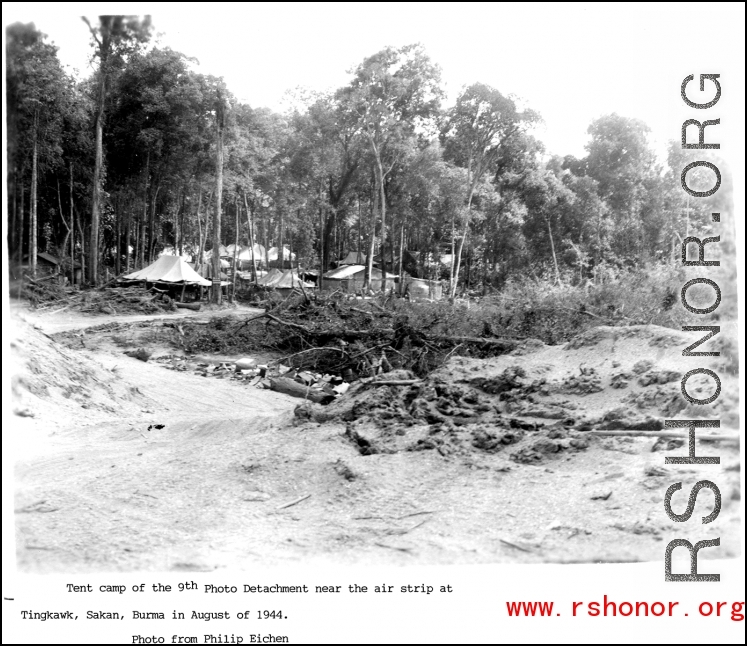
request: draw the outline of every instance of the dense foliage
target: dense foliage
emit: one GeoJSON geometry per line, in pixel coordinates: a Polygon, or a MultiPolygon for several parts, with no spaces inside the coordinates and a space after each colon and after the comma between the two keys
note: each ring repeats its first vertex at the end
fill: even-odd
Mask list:
{"type": "Polygon", "coordinates": [[[185,54],[150,45],[151,21],[128,16],[102,16],[89,24],[97,72],[80,82],[63,71],[54,48],[32,24],[13,24],[7,30],[8,180],[9,245],[12,263],[36,266],[37,250],[84,264],[84,280],[90,283],[152,261],[166,247],[200,258],[218,243],[287,248],[305,268],[326,268],[352,250],[365,252],[370,267],[384,257],[394,274],[404,269],[419,277],[449,279],[453,295],[458,288],[498,288],[527,275],[559,285],[599,284],[623,270],[650,264],[674,264],[679,254],[679,235],[710,232],[713,205],[688,204],[679,186],[682,152],[674,142],[667,162],[661,165],[652,152],[645,123],[612,113],[590,123],[586,157],[549,157],[534,134],[542,117],[515,97],[480,83],[464,88],[453,107],[444,106],[439,69],[420,45],[383,49],[352,70],[349,84],[332,93],[302,95],[293,110],[283,114],[239,103],[221,79],[200,74],[185,54]]]}

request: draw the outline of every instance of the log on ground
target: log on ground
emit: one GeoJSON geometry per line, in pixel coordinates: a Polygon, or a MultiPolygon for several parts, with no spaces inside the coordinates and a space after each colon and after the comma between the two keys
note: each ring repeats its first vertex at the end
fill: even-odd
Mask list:
{"type": "Polygon", "coordinates": [[[320,390],[310,388],[286,377],[270,378],[270,389],[279,392],[295,397],[303,398],[314,403],[329,403],[334,397],[320,390]]]}

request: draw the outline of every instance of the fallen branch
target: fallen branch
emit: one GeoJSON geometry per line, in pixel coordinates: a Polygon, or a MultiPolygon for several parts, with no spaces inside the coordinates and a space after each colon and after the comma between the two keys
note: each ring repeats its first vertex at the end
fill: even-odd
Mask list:
{"type": "Polygon", "coordinates": [[[408,553],[412,551],[410,548],[401,547],[389,545],[387,545],[383,543],[377,542],[372,543],[376,546],[380,547],[394,550],[408,553]]]}
{"type": "Polygon", "coordinates": [[[296,499],[277,508],[277,510],[280,510],[288,508],[306,500],[307,499],[311,497],[311,494],[307,494],[305,495],[300,497],[296,499]]]}
{"type": "Polygon", "coordinates": [[[331,351],[338,352],[343,354],[347,354],[346,351],[340,348],[332,347],[315,347],[306,349],[287,356],[269,363],[268,366],[274,365],[280,363],[285,363],[289,359],[302,354],[314,351],[331,351]]]}
{"type": "Polygon", "coordinates": [[[298,329],[308,334],[313,334],[313,332],[307,328],[301,325],[294,323],[284,321],[267,312],[262,316],[264,316],[280,324],[290,327],[294,329],[298,329]]]}
{"type": "Polygon", "coordinates": [[[519,550],[524,552],[531,553],[532,550],[526,548],[511,542],[501,538],[500,537],[499,541],[504,544],[515,549],[519,550]]]}
{"type": "Polygon", "coordinates": [[[124,272],[113,278],[97,289],[100,291],[115,283],[116,282],[127,273],[125,272],[124,272]]]}
{"type": "MultiPolygon", "coordinates": [[[[634,430],[630,430],[592,430],[588,432],[594,436],[613,437],[619,436],[676,439],[688,439],[689,432],[667,431],[656,431],[634,430]]],[[[697,439],[703,441],[739,441],[740,437],[738,434],[705,434],[703,435],[698,435],[697,439]]]]}
{"type": "Polygon", "coordinates": [[[175,304],[177,308],[193,310],[194,311],[198,311],[202,308],[200,303],[188,303],[176,302],[175,304]]]}
{"type": "Polygon", "coordinates": [[[368,382],[368,385],[379,386],[407,386],[419,383],[423,380],[414,379],[412,380],[399,380],[377,381],[372,381],[368,382]]]}
{"type": "Polygon", "coordinates": [[[441,341],[464,344],[468,343],[492,346],[499,346],[508,349],[514,349],[519,343],[519,339],[501,338],[493,338],[473,337],[459,336],[459,337],[444,335],[426,335],[426,339],[433,341],[441,341]]]}
{"type": "Polygon", "coordinates": [[[333,399],[333,396],[319,389],[312,389],[293,380],[286,377],[270,378],[270,389],[277,392],[308,400],[314,403],[324,403],[333,399]]]}
{"type": "Polygon", "coordinates": [[[268,312],[266,312],[262,314],[252,318],[248,319],[239,325],[234,331],[235,334],[237,332],[245,326],[254,321],[259,320],[268,316],[268,312]]]}

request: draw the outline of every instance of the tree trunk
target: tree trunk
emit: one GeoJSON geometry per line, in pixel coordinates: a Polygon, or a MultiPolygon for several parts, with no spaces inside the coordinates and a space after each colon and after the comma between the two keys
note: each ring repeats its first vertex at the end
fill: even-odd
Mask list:
{"type": "Polygon", "coordinates": [[[360,196],[358,196],[358,238],[356,246],[357,257],[357,261],[360,262],[361,258],[361,247],[363,243],[362,228],[362,212],[361,205],[360,196]]]}
{"type": "Polygon", "coordinates": [[[84,277],[86,276],[86,258],[85,241],[85,237],[82,224],[82,219],[78,213],[78,218],[76,219],[76,223],[79,231],[80,237],[81,251],[80,255],[81,263],[81,276],[84,277]]]}
{"type": "Polygon", "coordinates": [[[144,177],[143,196],[143,210],[141,220],[139,224],[138,260],[138,264],[140,268],[144,267],[146,255],[145,254],[145,232],[147,216],[148,202],[149,163],[150,152],[148,151],[146,157],[146,164],[144,177]]]}
{"type": "Polygon", "coordinates": [[[155,218],[156,206],[158,194],[160,190],[160,182],[156,187],[151,200],[149,223],[148,227],[149,229],[149,237],[148,260],[151,264],[155,259],[155,250],[157,239],[156,233],[155,218]]]}
{"type": "Polygon", "coordinates": [[[25,167],[22,165],[19,184],[20,186],[20,210],[18,220],[19,220],[18,227],[18,246],[17,251],[19,264],[23,263],[23,245],[25,237],[24,235],[25,223],[25,194],[24,181],[25,167]]]}
{"type": "Polygon", "coordinates": [[[266,221],[266,212],[261,219],[262,229],[262,235],[266,252],[266,257],[265,261],[266,269],[269,269],[269,240],[268,238],[269,234],[268,229],[268,225],[266,221]]]}
{"type": "Polygon", "coordinates": [[[239,219],[240,215],[239,212],[238,196],[235,197],[235,236],[233,260],[233,271],[232,282],[231,303],[235,302],[236,281],[237,269],[237,261],[239,241],[239,219]]]}
{"type": "Polygon", "coordinates": [[[184,236],[184,214],[186,206],[185,204],[186,200],[186,185],[185,188],[182,192],[180,210],[178,215],[177,240],[178,253],[180,257],[183,256],[184,236]]]}
{"type": "Polygon", "coordinates": [[[32,276],[36,278],[37,266],[37,193],[38,171],[38,110],[36,110],[34,115],[33,130],[32,172],[31,181],[31,197],[30,195],[31,206],[29,240],[29,252],[30,268],[32,276]]]}
{"type": "Polygon", "coordinates": [[[375,241],[376,213],[378,209],[379,193],[376,188],[373,195],[371,219],[369,230],[370,234],[368,253],[366,264],[366,268],[364,280],[364,291],[370,289],[371,289],[371,283],[373,267],[373,261],[375,245],[375,241]]]}
{"type": "Polygon", "coordinates": [[[279,221],[279,242],[278,259],[280,263],[280,268],[281,272],[284,268],[284,248],[283,225],[283,215],[281,210],[279,221]]]}
{"type": "Polygon", "coordinates": [[[89,249],[89,281],[95,286],[98,280],[98,260],[101,184],[103,165],[103,123],[106,93],[106,73],[104,69],[106,62],[102,59],[100,72],[101,76],[96,117],[95,118],[95,159],[93,175],[93,188],[91,218],[91,227],[89,249]]]}
{"type": "MultiPolygon", "coordinates": [[[[216,197],[215,216],[213,230],[213,249],[212,260],[213,266],[212,289],[211,299],[214,304],[220,304],[222,300],[220,281],[220,253],[222,192],[223,176],[223,114],[224,106],[220,104],[217,111],[216,154],[216,197]]],[[[219,101],[223,100],[219,96],[219,101]]]]}
{"type": "MultiPolygon", "coordinates": [[[[321,281],[321,275],[325,272],[326,265],[325,264],[325,247],[324,238],[325,230],[324,213],[323,208],[321,205],[319,208],[319,223],[320,227],[319,231],[320,251],[320,275],[319,280],[321,281]]],[[[321,288],[321,282],[319,284],[321,288]]]]}
{"type": "Polygon", "coordinates": [[[74,190],[73,177],[73,163],[70,161],[69,201],[70,205],[70,218],[71,222],[70,227],[71,232],[70,245],[71,267],[71,284],[75,286],[75,228],[74,207],[73,194],[74,190]]]}
{"type": "Polygon", "coordinates": [[[247,211],[247,215],[249,230],[249,241],[252,257],[252,263],[253,281],[256,287],[257,283],[257,268],[255,248],[255,243],[254,228],[253,215],[247,201],[246,192],[244,192],[243,195],[245,207],[247,211]]]}
{"type": "Polygon", "coordinates": [[[339,253],[335,259],[335,249],[333,241],[333,235],[336,222],[337,214],[335,210],[322,207],[323,209],[323,213],[327,213],[328,209],[330,212],[326,219],[322,215],[322,222],[324,222],[323,230],[323,244],[324,254],[323,263],[325,268],[329,267],[332,261],[336,261],[339,257],[339,253]]]}
{"type": "Polygon", "coordinates": [[[450,270],[449,293],[453,299],[454,287],[454,271],[456,258],[455,257],[456,250],[455,243],[455,237],[456,233],[455,228],[455,219],[452,213],[451,228],[451,257],[450,270]]]}
{"type": "MultiPolygon", "coordinates": [[[[67,244],[70,237],[71,231],[71,227],[67,223],[65,219],[62,205],[60,184],[58,178],[57,180],[58,206],[59,206],[60,216],[62,222],[66,229],[65,237],[63,243],[60,248],[60,257],[64,259],[64,255],[67,251],[67,244]]],[[[71,276],[72,274],[72,256],[71,254],[71,276]]]]}
{"type": "Polygon", "coordinates": [[[146,195],[143,205],[143,210],[139,225],[138,263],[139,267],[142,268],[145,266],[146,252],[146,238],[147,220],[148,204],[146,195]]]}
{"type": "Polygon", "coordinates": [[[120,213],[121,201],[119,197],[118,197],[115,204],[116,214],[115,212],[116,228],[114,247],[115,251],[115,275],[119,275],[121,272],[121,252],[122,248],[121,233],[121,217],[120,213]]]}
{"type": "Polygon", "coordinates": [[[404,218],[403,216],[401,226],[400,244],[399,263],[399,293],[401,296],[403,292],[404,282],[403,268],[404,242],[404,218]]]}
{"type": "Polygon", "coordinates": [[[17,191],[18,193],[17,170],[17,166],[14,165],[13,169],[9,174],[8,183],[13,187],[8,189],[12,196],[13,203],[8,205],[9,218],[8,229],[8,256],[10,260],[16,252],[17,238],[17,228],[18,206],[17,191]]]}
{"type": "Polygon", "coordinates": [[[196,216],[198,227],[199,242],[198,247],[198,256],[195,263],[195,267],[198,272],[199,273],[202,268],[204,259],[204,239],[200,213],[202,202],[202,188],[198,187],[198,201],[197,205],[196,216]]]}
{"type": "Polygon", "coordinates": [[[124,242],[125,246],[124,250],[125,256],[125,272],[130,274],[131,262],[130,242],[131,236],[131,225],[132,215],[131,206],[128,206],[127,213],[125,220],[125,227],[124,242]]]}
{"type": "Polygon", "coordinates": [[[381,235],[380,254],[382,261],[381,271],[382,271],[381,291],[386,293],[386,279],[386,212],[385,178],[382,166],[377,150],[376,157],[377,180],[378,184],[381,219],[381,235]]]}
{"type": "MultiPolygon", "coordinates": [[[[451,291],[451,298],[454,298],[459,278],[459,273],[461,266],[461,259],[465,241],[469,232],[471,205],[474,195],[474,191],[478,177],[475,176],[474,180],[470,182],[470,187],[468,197],[466,220],[464,227],[464,232],[460,242],[457,254],[456,263],[454,274],[454,278],[451,291]]],[[[452,263],[455,261],[452,257],[452,263]]]]}
{"type": "Polygon", "coordinates": [[[561,284],[560,274],[555,250],[551,227],[550,219],[548,216],[546,219],[550,241],[551,248],[555,271],[556,279],[556,284],[561,284]]]}

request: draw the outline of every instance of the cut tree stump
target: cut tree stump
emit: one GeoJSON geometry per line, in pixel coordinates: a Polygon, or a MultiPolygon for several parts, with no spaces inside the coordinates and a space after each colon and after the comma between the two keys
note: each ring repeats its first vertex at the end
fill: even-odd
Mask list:
{"type": "Polygon", "coordinates": [[[295,397],[305,399],[314,403],[329,403],[334,397],[320,390],[310,388],[286,377],[270,378],[270,389],[279,392],[295,397]]]}

